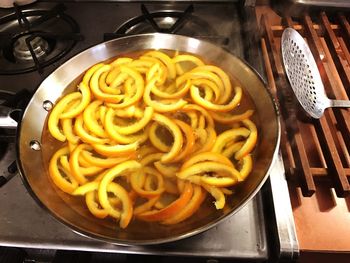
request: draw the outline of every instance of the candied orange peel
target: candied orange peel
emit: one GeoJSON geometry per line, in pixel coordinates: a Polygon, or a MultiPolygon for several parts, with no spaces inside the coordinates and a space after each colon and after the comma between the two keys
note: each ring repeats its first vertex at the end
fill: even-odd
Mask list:
{"type": "Polygon", "coordinates": [[[253,109],[240,106],[244,93],[242,88],[220,67],[206,63],[200,58],[191,54],[156,50],[148,50],[137,56],[125,56],[116,58],[111,62],[101,62],[87,69],[76,90],[67,94],[57,101],[48,118],[48,130],[53,137],[65,145],[54,152],[49,164],[49,175],[55,185],[66,194],[84,197],[84,203],[92,215],[101,219],[112,218],[118,222],[120,228],[126,228],[133,219],[159,223],[165,225],[173,225],[188,219],[198,211],[206,198],[212,198],[215,209],[223,209],[227,203],[226,196],[235,194],[234,187],[246,179],[253,170],[253,152],[258,139],[257,127],[252,120],[254,113],[253,109]]]}

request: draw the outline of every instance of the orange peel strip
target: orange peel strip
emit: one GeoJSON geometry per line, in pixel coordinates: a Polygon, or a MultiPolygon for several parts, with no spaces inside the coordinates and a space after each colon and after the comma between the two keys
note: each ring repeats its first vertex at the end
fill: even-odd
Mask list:
{"type": "Polygon", "coordinates": [[[106,71],[102,73],[99,79],[99,87],[102,92],[107,94],[116,95],[120,95],[121,91],[119,88],[115,88],[110,86],[108,86],[107,82],[106,84],[108,76],[110,76],[112,71],[113,72],[115,71],[113,70],[111,71],[106,71]]]}
{"type": "Polygon", "coordinates": [[[242,121],[242,122],[250,131],[249,137],[246,140],[246,141],[240,150],[235,153],[235,159],[239,160],[252,151],[256,144],[257,140],[257,129],[255,125],[251,120],[247,119],[245,120],[242,121]]]}
{"type": "Polygon", "coordinates": [[[175,93],[171,93],[165,92],[161,90],[155,85],[154,84],[151,88],[151,91],[152,93],[160,98],[169,99],[177,99],[181,98],[185,96],[189,90],[191,86],[191,82],[189,80],[182,86],[184,87],[180,88],[178,87],[176,92],[175,93]]]}
{"type": "Polygon", "coordinates": [[[75,117],[84,111],[84,110],[89,104],[91,100],[91,94],[89,86],[88,86],[82,82],[79,84],[79,88],[81,92],[82,96],[80,103],[75,107],[73,109],[71,108],[67,111],[63,112],[60,116],[60,118],[73,118],[75,117]]]}
{"type": "Polygon", "coordinates": [[[231,158],[237,151],[241,149],[244,143],[245,142],[240,141],[238,142],[234,142],[232,145],[226,146],[222,152],[222,155],[226,156],[227,158],[231,158]]]}
{"type": "Polygon", "coordinates": [[[128,64],[133,62],[133,59],[128,57],[122,57],[118,58],[113,61],[112,61],[110,65],[113,67],[119,66],[121,65],[128,64]]]}
{"type": "Polygon", "coordinates": [[[200,179],[202,183],[212,186],[219,187],[228,187],[237,184],[238,180],[236,178],[228,177],[220,177],[206,176],[201,176],[201,178],[200,179]]]}
{"type": "Polygon", "coordinates": [[[208,111],[199,105],[193,104],[188,104],[183,107],[182,111],[196,111],[200,113],[205,117],[206,121],[206,125],[214,127],[214,121],[212,117],[210,115],[208,111]]]}
{"type": "Polygon", "coordinates": [[[143,157],[140,161],[140,162],[143,166],[147,166],[149,164],[153,164],[155,162],[160,160],[164,154],[162,153],[152,153],[148,155],[143,157]]]}
{"type": "Polygon", "coordinates": [[[169,146],[162,141],[158,136],[156,133],[156,131],[160,125],[159,123],[155,122],[153,122],[150,127],[149,130],[149,139],[153,146],[159,150],[163,152],[169,152],[171,148],[171,146],[169,146]]]}
{"type": "Polygon", "coordinates": [[[67,170],[65,171],[66,177],[63,176],[59,168],[57,163],[61,156],[68,155],[69,153],[69,149],[68,147],[64,147],[55,152],[55,153],[50,160],[49,167],[49,173],[50,177],[56,186],[63,191],[70,194],[78,187],[78,183],[72,175],[67,170]]]}
{"type": "Polygon", "coordinates": [[[213,152],[203,152],[195,155],[189,159],[185,162],[183,164],[181,167],[181,171],[195,164],[200,162],[209,161],[221,163],[229,166],[234,167],[231,161],[227,158],[221,154],[213,152]]]}
{"type": "Polygon", "coordinates": [[[100,181],[93,181],[84,184],[75,189],[75,191],[71,194],[76,195],[84,195],[90,192],[97,190],[99,186],[100,181]]]}
{"type": "Polygon", "coordinates": [[[107,208],[105,207],[106,203],[102,204],[102,201],[100,197],[100,191],[101,187],[99,187],[99,199],[102,207],[107,210],[109,214],[117,219],[119,219],[119,226],[123,229],[127,227],[130,222],[132,218],[133,212],[133,204],[128,192],[120,185],[116,183],[112,182],[107,186],[107,188],[106,195],[108,191],[109,192],[113,193],[121,202],[122,209],[121,211],[114,209],[110,203],[109,204],[109,199],[107,199],[108,204],[107,208]]]}
{"type": "Polygon", "coordinates": [[[143,57],[150,56],[150,57],[154,57],[162,61],[166,67],[168,71],[169,76],[171,79],[175,79],[176,75],[176,69],[173,61],[169,56],[162,52],[156,51],[149,51],[151,52],[147,52],[143,57]]]}
{"type": "Polygon", "coordinates": [[[114,128],[118,133],[126,135],[130,134],[135,133],[143,129],[151,120],[153,116],[153,113],[154,111],[152,107],[146,107],[144,111],[144,113],[141,119],[135,123],[127,126],[127,127],[116,126],[115,124],[114,128]]]}
{"type": "Polygon", "coordinates": [[[199,88],[193,85],[192,85],[190,89],[190,93],[193,100],[194,101],[201,106],[209,110],[215,111],[224,112],[230,111],[237,107],[241,100],[242,96],[242,88],[238,86],[235,87],[235,94],[231,101],[227,104],[223,105],[219,104],[215,104],[211,102],[206,100],[200,96],[199,88]]]}
{"type": "Polygon", "coordinates": [[[158,171],[153,168],[149,167],[144,167],[141,172],[136,172],[130,175],[130,183],[134,191],[139,195],[146,198],[151,198],[157,196],[158,196],[163,193],[165,189],[164,186],[164,181],[162,176],[158,171]],[[140,182],[140,177],[145,177],[146,175],[148,179],[150,176],[154,177],[156,180],[156,189],[152,190],[148,190],[142,189],[142,185],[140,182]]]}
{"type": "Polygon", "coordinates": [[[154,162],[154,165],[157,170],[164,176],[170,178],[174,178],[176,173],[179,171],[179,167],[177,165],[173,166],[168,164],[162,164],[164,163],[157,161],[159,162],[154,162]]]}
{"type": "Polygon", "coordinates": [[[210,193],[215,199],[214,206],[215,204],[216,209],[223,209],[225,205],[226,201],[225,195],[224,194],[219,188],[212,186],[205,185],[203,186],[206,190],[206,191],[210,193]]]}
{"type": "Polygon", "coordinates": [[[110,168],[118,164],[128,160],[134,158],[135,155],[134,154],[130,154],[130,156],[121,157],[117,157],[111,158],[113,157],[106,158],[102,158],[95,156],[89,151],[83,150],[81,153],[82,158],[84,158],[90,165],[105,168],[110,168]]]}
{"type": "Polygon", "coordinates": [[[73,128],[73,120],[69,118],[70,119],[61,119],[61,123],[63,134],[66,136],[67,140],[68,141],[74,144],[76,144],[79,142],[80,138],[74,133],[73,128]]]}
{"type": "Polygon", "coordinates": [[[131,160],[117,165],[109,170],[104,176],[100,182],[98,190],[98,196],[101,206],[112,214],[114,209],[111,205],[108,199],[108,191],[112,191],[122,202],[123,206],[123,211],[120,216],[120,227],[125,228],[131,220],[132,214],[132,203],[130,198],[128,194],[125,189],[117,184],[112,182],[115,178],[139,170],[142,166],[137,161],[131,160]]]}
{"type": "Polygon", "coordinates": [[[69,162],[70,170],[75,179],[81,184],[86,184],[87,180],[85,176],[90,176],[100,172],[104,169],[100,167],[98,167],[92,166],[87,168],[81,167],[79,163],[79,158],[81,151],[90,146],[86,144],[80,144],[74,149],[69,158],[69,162]]]}
{"type": "Polygon", "coordinates": [[[218,174],[221,176],[225,175],[236,179],[241,182],[241,176],[239,172],[233,167],[228,165],[216,162],[208,161],[203,161],[205,162],[196,163],[182,170],[176,174],[177,177],[181,179],[185,179],[190,176],[196,175],[205,174],[213,172],[218,174]]]}
{"type": "Polygon", "coordinates": [[[90,85],[91,91],[95,97],[99,99],[107,102],[116,103],[120,102],[124,97],[125,96],[121,95],[109,94],[104,92],[100,89],[99,80],[102,74],[111,70],[111,66],[109,65],[104,65],[97,70],[96,70],[92,76],[90,83],[90,85]]]}
{"type": "Polygon", "coordinates": [[[134,211],[134,215],[136,216],[140,214],[150,210],[157,202],[159,200],[159,196],[155,196],[155,197],[149,199],[149,200],[142,204],[136,207],[135,207],[134,211]]]}
{"type": "Polygon", "coordinates": [[[172,162],[179,153],[181,150],[183,142],[183,138],[182,133],[180,129],[172,120],[168,118],[163,115],[155,113],[153,116],[153,120],[161,124],[167,128],[169,130],[173,137],[173,144],[171,147],[170,151],[163,155],[162,159],[161,157],[161,162],[166,163],[172,162]]]}
{"type": "Polygon", "coordinates": [[[216,66],[210,65],[203,65],[205,66],[200,66],[194,69],[193,72],[200,71],[206,71],[213,72],[220,77],[221,80],[224,86],[224,91],[225,92],[221,93],[221,96],[218,101],[218,104],[222,104],[226,102],[229,98],[230,94],[231,96],[232,89],[230,80],[227,74],[220,68],[216,66]]]}
{"type": "Polygon", "coordinates": [[[125,73],[126,74],[134,80],[134,84],[136,88],[136,90],[135,95],[134,93],[132,97],[125,98],[121,103],[119,103],[120,101],[113,103],[113,108],[119,109],[124,108],[133,104],[140,100],[142,98],[144,91],[144,82],[143,78],[141,74],[135,70],[126,66],[120,66],[121,73],[125,73]]]}
{"type": "Polygon", "coordinates": [[[204,152],[212,150],[212,149],[215,144],[217,137],[215,129],[211,126],[210,126],[206,129],[207,133],[207,137],[205,142],[201,147],[200,149],[196,151],[197,153],[204,152]]]}
{"type": "Polygon", "coordinates": [[[192,197],[193,193],[193,187],[191,183],[186,183],[185,186],[184,190],[181,194],[180,197],[170,204],[164,208],[160,210],[153,210],[142,213],[137,216],[137,218],[141,220],[150,222],[155,221],[162,221],[172,217],[185,208],[192,197]]]}
{"type": "MultiPolygon", "coordinates": [[[[195,79],[191,81],[192,84],[196,86],[203,86],[204,88],[208,87],[207,88],[213,92],[214,92],[215,96],[215,103],[219,99],[221,95],[220,92],[221,92],[217,85],[211,81],[207,79],[195,79]]],[[[210,100],[208,99],[207,99],[205,100],[210,100]]]]}
{"type": "Polygon", "coordinates": [[[81,115],[75,118],[77,119],[75,120],[74,129],[75,133],[86,143],[95,144],[101,144],[106,143],[110,140],[107,138],[100,138],[95,136],[91,134],[85,129],[83,124],[84,124],[83,116],[81,115]]]}
{"type": "Polygon", "coordinates": [[[239,171],[241,175],[243,180],[249,175],[252,170],[253,166],[253,162],[252,158],[250,154],[246,155],[240,160],[242,163],[241,169],[239,171]]]}
{"type": "Polygon", "coordinates": [[[109,157],[119,157],[127,155],[134,153],[137,149],[139,145],[138,141],[133,143],[124,145],[116,144],[118,145],[110,145],[96,144],[92,144],[92,146],[96,152],[104,156],[109,157]]]}
{"type": "MultiPolygon", "coordinates": [[[[91,166],[88,162],[87,164],[88,164],[87,166],[83,165],[81,155],[79,154],[78,158],[79,172],[84,176],[91,176],[95,175],[103,170],[103,168],[95,166],[91,166]],[[81,165],[83,166],[80,166],[81,165]]],[[[70,164],[68,160],[68,156],[61,156],[60,161],[63,167],[70,170],[70,164]]],[[[73,150],[74,151],[77,147],[73,150]]]]}
{"type": "Polygon", "coordinates": [[[158,101],[152,100],[151,95],[151,91],[157,79],[155,78],[154,78],[148,82],[145,88],[143,95],[143,99],[145,103],[149,106],[153,107],[155,111],[162,112],[166,112],[175,111],[180,109],[188,103],[184,99],[180,99],[173,103],[169,104],[162,103],[158,101]]]}
{"type": "Polygon", "coordinates": [[[66,141],[66,137],[59,127],[59,119],[61,115],[69,104],[76,100],[81,99],[82,96],[80,92],[73,92],[63,97],[55,106],[51,112],[48,121],[48,128],[51,135],[56,139],[62,142],[66,141]]]}
{"type": "Polygon", "coordinates": [[[96,217],[101,219],[106,218],[109,214],[107,210],[99,208],[99,204],[96,199],[96,191],[90,191],[92,192],[88,192],[85,196],[85,200],[88,210],[96,217]]]}
{"type": "Polygon", "coordinates": [[[213,152],[216,152],[221,153],[228,142],[234,142],[240,137],[248,137],[250,133],[251,132],[247,129],[243,127],[239,128],[237,128],[228,130],[220,134],[216,139],[216,141],[212,149],[213,152]]]}
{"type": "Polygon", "coordinates": [[[89,86],[91,78],[95,71],[102,67],[105,64],[101,63],[97,63],[99,64],[96,64],[89,68],[84,75],[83,78],[82,82],[87,86],[89,86]]]}
{"type": "Polygon", "coordinates": [[[98,109],[103,103],[102,101],[96,100],[89,104],[84,111],[83,116],[84,123],[87,129],[94,134],[98,136],[103,138],[107,137],[107,133],[105,132],[103,128],[98,122],[96,118],[96,113],[98,109]]]}
{"type": "Polygon", "coordinates": [[[178,125],[183,132],[185,136],[186,140],[186,143],[182,150],[174,159],[175,162],[179,161],[183,159],[189,155],[191,153],[194,146],[195,140],[194,133],[192,129],[189,125],[182,121],[178,120],[175,119],[174,121],[176,125],[178,125]]]}
{"type": "Polygon", "coordinates": [[[211,116],[212,116],[214,120],[220,123],[226,124],[230,124],[235,123],[241,121],[250,117],[254,114],[254,110],[248,110],[241,114],[224,114],[212,111],[209,112],[211,116]]]}
{"type": "Polygon", "coordinates": [[[105,117],[105,129],[110,138],[121,144],[129,144],[137,142],[141,143],[147,140],[148,136],[148,133],[144,131],[140,134],[132,134],[127,136],[123,135],[116,131],[114,121],[115,111],[111,108],[107,110],[105,117]]]}
{"type": "Polygon", "coordinates": [[[190,217],[198,210],[205,198],[206,194],[207,193],[203,192],[201,187],[199,186],[194,186],[194,192],[192,198],[189,202],[187,206],[177,214],[176,215],[161,222],[162,224],[169,225],[176,224],[185,220],[190,217]]]}

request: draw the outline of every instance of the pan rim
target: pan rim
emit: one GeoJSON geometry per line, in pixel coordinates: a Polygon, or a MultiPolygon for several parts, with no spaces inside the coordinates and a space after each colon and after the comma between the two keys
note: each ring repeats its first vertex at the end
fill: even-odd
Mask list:
{"type": "MultiPolygon", "coordinates": [[[[16,151],[18,169],[22,180],[27,190],[38,205],[59,222],[78,234],[95,240],[107,242],[116,245],[126,246],[137,245],[151,245],[160,244],[177,241],[206,231],[226,220],[239,211],[259,192],[262,186],[266,181],[268,177],[279,150],[281,130],[280,124],[278,107],[274,98],[266,82],[258,72],[249,64],[245,60],[234,55],[224,48],[220,47],[223,51],[239,60],[252,71],[254,75],[258,78],[268,95],[270,101],[274,108],[276,121],[276,139],[273,143],[275,144],[267,170],[263,178],[252,192],[239,202],[238,206],[227,214],[223,215],[204,225],[189,232],[175,236],[156,239],[128,240],[114,238],[110,238],[86,231],[73,225],[62,218],[53,211],[49,209],[37,195],[32,188],[25,174],[25,170],[20,157],[20,144],[22,132],[22,119],[20,122],[17,130],[16,151]]],[[[26,117],[27,110],[33,101],[36,93],[40,88],[44,86],[46,80],[50,78],[50,76],[79,56],[83,55],[91,49],[100,46],[106,45],[117,40],[151,36],[161,37],[174,36],[170,34],[158,33],[151,33],[147,34],[141,34],[123,37],[98,44],[88,48],[72,57],[55,70],[39,85],[24,112],[22,117],[26,117]]],[[[189,37],[176,35],[176,37],[187,39],[192,39],[198,41],[198,39],[189,37]]],[[[199,41],[214,45],[211,43],[200,39],[199,41]]]]}

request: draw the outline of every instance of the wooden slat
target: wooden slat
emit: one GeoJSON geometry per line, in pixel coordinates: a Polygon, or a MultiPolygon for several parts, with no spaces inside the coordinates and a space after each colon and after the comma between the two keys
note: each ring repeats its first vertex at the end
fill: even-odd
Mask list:
{"type": "MultiPolygon", "coordinates": [[[[282,133],[281,131],[281,146],[282,144],[281,150],[285,167],[287,172],[290,171],[290,168],[295,166],[294,158],[292,153],[290,144],[286,134],[284,131],[286,130],[286,126],[283,118],[281,116],[280,120],[282,133]]],[[[268,55],[268,53],[264,38],[261,41],[261,45],[265,66],[266,71],[267,79],[269,86],[272,90],[272,93],[274,97],[277,104],[279,103],[276,92],[276,85],[272,70],[271,64],[268,55]]],[[[281,109],[280,105],[279,106],[281,109]]]]}
{"type": "Polygon", "coordinates": [[[342,37],[348,48],[349,47],[350,49],[350,25],[345,16],[341,13],[339,13],[337,17],[339,21],[341,27],[342,33],[342,37]]]}
{"type": "MultiPolygon", "coordinates": [[[[349,64],[350,54],[349,49],[350,51],[350,46],[347,46],[345,43],[343,38],[339,38],[338,40],[342,51],[343,51],[344,56],[348,61],[344,68],[345,71],[350,72],[349,64]]],[[[350,89],[344,89],[347,99],[348,98],[350,97],[350,89]]]]}
{"type": "MultiPolygon", "coordinates": [[[[280,54],[277,48],[271,27],[267,17],[263,15],[261,19],[261,24],[265,36],[270,62],[271,60],[272,71],[275,78],[276,86],[278,87],[277,94],[279,100],[282,106],[281,111],[286,123],[286,128],[288,132],[293,138],[294,143],[291,144],[295,162],[298,167],[299,165],[302,169],[298,171],[298,176],[304,196],[309,196],[313,195],[316,189],[310,169],[309,163],[303,141],[299,130],[299,126],[294,123],[299,124],[295,116],[293,108],[296,103],[293,99],[295,100],[290,88],[288,90],[289,85],[284,72],[280,54]]],[[[288,22],[292,23],[291,18],[288,22]]]]}
{"type": "Polygon", "coordinates": [[[294,27],[294,23],[291,17],[290,16],[286,16],[286,18],[285,16],[283,20],[282,20],[284,25],[288,25],[286,26],[291,27],[295,29],[297,28],[294,27]]]}
{"type": "Polygon", "coordinates": [[[274,39],[273,33],[270,27],[271,27],[270,23],[268,21],[268,17],[264,15],[262,15],[260,24],[262,27],[263,31],[263,35],[266,35],[267,40],[266,43],[267,47],[270,52],[269,51],[269,56],[272,67],[275,69],[274,76],[277,78],[282,75],[284,74],[283,68],[282,65],[281,58],[278,54],[275,42],[275,37],[274,39]]]}
{"type": "MultiPolygon", "coordinates": [[[[348,108],[338,109],[336,108],[331,111],[331,123],[333,124],[329,126],[334,128],[332,133],[334,138],[336,139],[338,143],[337,148],[340,153],[340,156],[345,160],[344,164],[350,161],[345,159],[348,154],[348,149],[350,149],[350,112],[348,108]]],[[[333,62],[333,60],[328,60],[325,69],[327,73],[328,78],[332,79],[330,88],[334,95],[336,94],[335,99],[343,99],[347,100],[348,98],[346,94],[344,86],[341,81],[336,65],[333,62]]],[[[322,46],[325,54],[327,58],[332,57],[329,47],[324,39],[321,39],[322,46]]],[[[348,67],[347,62],[342,66],[348,67]]],[[[337,43],[341,43],[341,41],[337,43]]]]}
{"type": "MultiPolygon", "coordinates": [[[[322,132],[320,137],[322,141],[322,145],[324,145],[324,153],[327,159],[330,160],[329,164],[328,175],[331,176],[334,183],[334,187],[338,197],[345,197],[349,195],[350,191],[349,182],[347,178],[345,170],[342,165],[336,146],[333,140],[329,139],[333,136],[332,135],[327,122],[326,118],[321,118],[316,124],[322,132]]],[[[324,114],[327,115],[331,113],[327,112],[324,114]]]]}
{"type": "Polygon", "coordinates": [[[316,168],[315,167],[311,168],[312,175],[313,174],[316,178],[316,176],[321,177],[319,176],[324,177],[328,177],[328,172],[329,174],[328,168],[322,168],[318,167],[316,168]]]}
{"type": "MultiPolygon", "coordinates": [[[[320,140],[323,140],[322,144],[320,144],[324,146],[324,152],[326,157],[328,161],[327,163],[329,167],[333,169],[330,173],[334,182],[336,192],[338,196],[344,196],[350,193],[350,186],[347,178],[338,152],[327,121],[326,118],[330,118],[328,110],[327,110],[324,117],[322,117],[319,121],[315,121],[315,124],[318,128],[320,140]]],[[[336,86],[336,84],[327,76],[325,68],[321,59],[321,57],[325,57],[320,40],[318,37],[316,32],[313,27],[313,23],[310,17],[306,15],[303,22],[305,27],[304,29],[309,41],[308,43],[316,61],[318,67],[321,73],[322,78],[325,85],[326,86],[330,87],[331,85],[336,86]]]]}
{"type": "MultiPolygon", "coordinates": [[[[329,172],[328,168],[326,168],[312,167],[311,170],[315,178],[328,177],[329,172]]],[[[350,177],[350,168],[345,168],[344,171],[347,176],[350,177]]],[[[349,179],[350,181],[350,178],[349,179]]]]}
{"type": "MultiPolygon", "coordinates": [[[[321,12],[320,17],[321,22],[325,30],[325,39],[327,43],[329,49],[334,63],[337,68],[340,77],[342,81],[345,86],[350,86],[350,72],[345,69],[350,61],[350,57],[348,57],[346,53],[342,50],[339,42],[334,32],[331,27],[330,23],[327,16],[325,12],[321,12]],[[339,58],[339,52],[349,61],[347,62],[339,58]]],[[[341,92],[345,89],[334,89],[333,92],[337,99],[348,99],[346,92],[341,92]]]]}
{"type": "MultiPolygon", "coordinates": [[[[284,26],[280,25],[274,25],[270,28],[273,30],[275,38],[276,37],[281,37],[282,34],[285,28],[284,26]]],[[[313,26],[319,36],[320,35],[322,34],[322,27],[316,24],[313,25],[313,26]]],[[[331,27],[337,34],[340,34],[341,27],[338,25],[336,25],[332,24],[331,27]]],[[[293,28],[298,31],[299,31],[303,29],[303,26],[300,24],[294,24],[293,28]]]]}
{"type": "MultiPolygon", "coordinates": [[[[300,132],[302,128],[303,124],[297,119],[295,111],[290,111],[289,121],[293,124],[290,125],[297,125],[297,131],[294,127],[294,138],[296,146],[298,152],[296,153],[298,162],[301,166],[303,170],[304,177],[301,181],[302,185],[301,183],[302,191],[304,196],[312,196],[316,190],[314,181],[310,167],[309,159],[307,154],[302,136],[300,132]]],[[[291,98],[293,98],[293,104],[300,106],[296,100],[294,95],[291,90],[290,85],[284,86],[283,84],[282,89],[284,92],[284,96],[291,98]]],[[[294,28],[294,23],[291,17],[287,16],[283,20],[282,19],[284,26],[294,28]]],[[[283,77],[285,78],[285,73],[283,77]]]]}

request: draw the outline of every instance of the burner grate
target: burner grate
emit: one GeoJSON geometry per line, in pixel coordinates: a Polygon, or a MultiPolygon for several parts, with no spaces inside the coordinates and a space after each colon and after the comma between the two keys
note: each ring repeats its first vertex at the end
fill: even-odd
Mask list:
{"type": "Polygon", "coordinates": [[[314,194],[319,184],[326,185],[331,188],[335,188],[337,196],[344,197],[350,194],[350,109],[327,109],[324,116],[318,120],[312,119],[305,114],[296,99],[288,82],[284,71],[281,57],[280,40],[283,30],[287,27],[292,27],[300,32],[307,41],[320,71],[327,95],[331,98],[348,100],[350,96],[350,26],[345,14],[338,13],[332,22],[324,11],[317,16],[304,15],[300,20],[294,20],[290,17],[283,17],[278,21],[271,22],[268,15],[261,15],[261,44],[269,83],[278,101],[281,110],[283,131],[281,141],[283,156],[290,183],[300,186],[304,196],[310,196],[314,194]]]}
{"type": "MultiPolygon", "coordinates": [[[[0,185],[1,188],[4,185],[16,175],[17,171],[17,167],[15,158],[15,143],[16,131],[7,129],[0,129],[0,185]]],[[[23,112],[32,96],[32,94],[27,90],[24,89],[16,93],[12,93],[0,91],[0,107],[5,106],[13,109],[17,109],[23,112]]],[[[21,113],[16,116],[12,116],[18,121],[21,119],[21,113]]]]}
{"type": "MultiPolygon", "coordinates": [[[[16,114],[10,116],[12,117],[18,121],[21,119],[22,112],[24,111],[32,96],[32,95],[28,90],[24,89],[16,93],[12,93],[0,91],[0,106],[7,107],[15,110],[17,110],[13,112],[16,114]]],[[[5,151],[6,145],[6,144],[10,142],[14,142],[15,138],[15,130],[7,129],[0,129],[0,146],[1,150],[5,151]]],[[[0,155],[0,160],[1,158],[1,153],[0,155]]]]}
{"type": "Polygon", "coordinates": [[[120,26],[112,33],[104,33],[104,41],[113,39],[128,35],[144,33],[152,33],[156,32],[160,33],[179,34],[208,40],[219,45],[229,45],[229,38],[221,36],[213,27],[204,20],[194,14],[194,8],[193,4],[188,5],[184,10],[166,10],[150,12],[145,4],[141,4],[141,15],[133,18],[127,21],[120,26]]]}
{"type": "Polygon", "coordinates": [[[17,74],[37,70],[42,73],[44,67],[56,61],[68,53],[78,41],[83,39],[79,32],[79,27],[75,21],[69,16],[64,13],[66,7],[62,4],[59,4],[48,10],[27,10],[22,7],[15,5],[14,12],[10,15],[0,18],[0,74],[17,74]]]}

